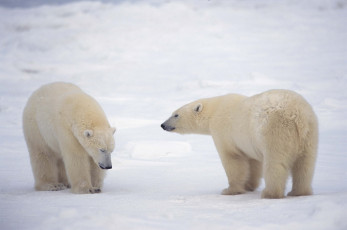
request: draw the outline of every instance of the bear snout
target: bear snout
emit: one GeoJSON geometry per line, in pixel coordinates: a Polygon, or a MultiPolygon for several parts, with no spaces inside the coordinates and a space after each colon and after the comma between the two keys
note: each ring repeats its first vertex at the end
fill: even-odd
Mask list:
{"type": "Polygon", "coordinates": [[[99,167],[102,169],[106,169],[107,170],[108,169],[112,169],[112,165],[106,165],[106,166],[103,164],[99,163],[99,167]]]}
{"type": "Polygon", "coordinates": [[[175,129],[176,128],[168,125],[164,125],[166,124],[164,123],[160,125],[162,126],[161,127],[166,131],[171,131],[175,129]]]}

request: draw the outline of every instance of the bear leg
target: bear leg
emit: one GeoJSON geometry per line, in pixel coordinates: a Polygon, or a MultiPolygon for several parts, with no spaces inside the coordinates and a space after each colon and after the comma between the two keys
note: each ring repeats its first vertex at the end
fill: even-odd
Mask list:
{"type": "Polygon", "coordinates": [[[61,190],[66,189],[65,185],[61,183],[58,182],[58,171],[56,163],[56,159],[41,151],[35,153],[33,153],[31,159],[32,168],[34,176],[35,182],[35,189],[39,191],[57,191],[61,190]]]}
{"type": "Polygon", "coordinates": [[[224,195],[234,195],[241,194],[245,193],[245,186],[244,186],[249,176],[249,164],[248,160],[241,156],[225,153],[220,154],[220,155],[223,167],[224,167],[226,174],[228,179],[229,187],[223,190],[221,194],[224,195]]]}
{"type": "Polygon", "coordinates": [[[265,159],[264,166],[264,172],[265,188],[262,192],[262,198],[276,199],[285,197],[284,196],[284,194],[286,183],[289,173],[288,167],[283,163],[274,159],[268,160],[270,159],[265,159]]]}
{"type": "Polygon", "coordinates": [[[249,166],[250,174],[248,179],[245,185],[245,189],[248,191],[253,191],[258,188],[262,175],[262,162],[253,159],[249,159],[249,166]]]}
{"type": "Polygon", "coordinates": [[[62,153],[64,161],[66,171],[71,187],[71,192],[79,194],[92,193],[96,193],[101,191],[92,187],[91,180],[89,161],[89,156],[81,146],[77,143],[66,143],[63,145],[61,145],[62,153]]]}
{"type": "Polygon", "coordinates": [[[103,185],[103,181],[106,173],[105,170],[101,169],[94,161],[91,157],[89,157],[89,161],[91,173],[91,182],[93,187],[100,190],[100,192],[103,185]]]}
{"type": "Polygon", "coordinates": [[[58,173],[58,179],[59,183],[62,183],[66,188],[70,188],[71,187],[68,180],[66,173],[66,171],[64,163],[62,159],[60,159],[57,161],[58,173]]]}
{"type": "Polygon", "coordinates": [[[23,127],[24,135],[27,145],[29,153],[32,170],[35,182],[35,189],[39,191],[56,191],[66,189],[64,185],[58,182],[58,178],[57,159],[55,158],[55,154],[47,145],[44,139],[41,134],[39,129],[36,123],[31,120],[32,114],[28,114],[26,110],[23,115],[23,127]]]}
{"type": "Polygon", "coordinates": [[[288,193],[288,196],[299,196],[312,195],[312,189],[311,185],[313,177],[314,171],[315,157],[311,154],[306,154],[296,160],[292,168],[292,176],[293,178],[292,191],[288,193]]]}

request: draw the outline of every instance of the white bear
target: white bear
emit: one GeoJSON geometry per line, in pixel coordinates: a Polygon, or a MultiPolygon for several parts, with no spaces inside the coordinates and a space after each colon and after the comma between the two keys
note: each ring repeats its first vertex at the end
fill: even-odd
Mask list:
{"type": "Polygon", "coordinates": [[[35,189],[42,191],[52,191],[65,189],[71,187],[72,193],[100,193],[102,187],[106,169],[112,168],[111,157],[115,144],[113,136],[115,128],[111,127],[107,120],[104,112],[98,103],[90,96],[85,93],[78,87],[73,84],[58,82],[45,85],[38,89],[30,96],[23,113],[23,127],[24,135],[30,155],[30,159],[35,182],[35,189]]]}
{"type": "Polygon", "coordinates": [[[262,174],[265,181],[265,188],[262,193],[262,198],[283,198],[287,179],[290,173],[293,179],[292,190],[287,194],[291,196],[312,195],[311,185],[313,177],[318,145],[318,123],[317,118],[313,110],[303,97],[293,91],[285,90],[271,90],[254,96],[248,97],[236,94],[230,94],[222,96],[198,100],[182,107],[175,111],[170,118],[160,126],[165,130],[185,134],[193,133],[211,135],[220,157],[228,179],[229,187],[221,192],[225,195],[233,195],[255,190],[259,185],[262,174]]]}

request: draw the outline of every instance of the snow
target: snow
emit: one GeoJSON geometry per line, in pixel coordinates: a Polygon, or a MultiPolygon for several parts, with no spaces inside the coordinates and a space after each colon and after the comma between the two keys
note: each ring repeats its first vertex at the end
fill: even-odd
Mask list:
{"type": "MultiPolygon", "coordinates": [[[[5,229],[200,229],[347,229],[347,170],[346,140],[347,136],[347,2],[343,0],[250,0],[162,1],[118,0],[91,1],[57,0],[53,1],[37,0],[0,0],[0,7],[0,213],[0,228],[5,229]],[[220,191],[227,186],[226,177],[211,138],[207,136],[191,135],[183,136],[162,131],[160,125],[177,107],[199,98],[225,94],[230,92],[252,95],[273,88],[282,88],[294,90],[303,95],[314,107],[320,121],[320,144],[313,186],[315,195],[311,196],[270,200],[260,199],[263,183],[257,191],[235,196],[221,196],[220,191]],[[112,156],[114,168],[108,171],[102,194],[75,195],[68,190],[54,192],[38,192],[34,190],[30,162],[21,127],[21,115],[27,99],[32,92],[43,84],[55,81],[68,81],[76,84],[98,100],[104,109],[112,125],[116,126],[116,149],[112,156]]],[[[291,188],[289,179],[287,191],[291,188]]]]}

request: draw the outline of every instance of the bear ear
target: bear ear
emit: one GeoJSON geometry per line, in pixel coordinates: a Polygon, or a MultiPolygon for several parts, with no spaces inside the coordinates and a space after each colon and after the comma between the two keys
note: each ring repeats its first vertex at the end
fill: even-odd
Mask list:
{"type": "Polygon", "coordinates": [[[203,109],[203,105],[200,103],[199,103],[194,107],[194,111],[197,113],[200,113],[203,109]]]}
{"type": "Polygon", "coordinates": [[[111,131],[113,135],[116,131],[116,128],[115,127],[111,127],[111,131]]]}
{"type": "Polygon", "coordinates": [[[84,132],[84,136],[88,138],[92,137],[93,135],[93,131],[91,130],[85,130],[84,132]]]}

